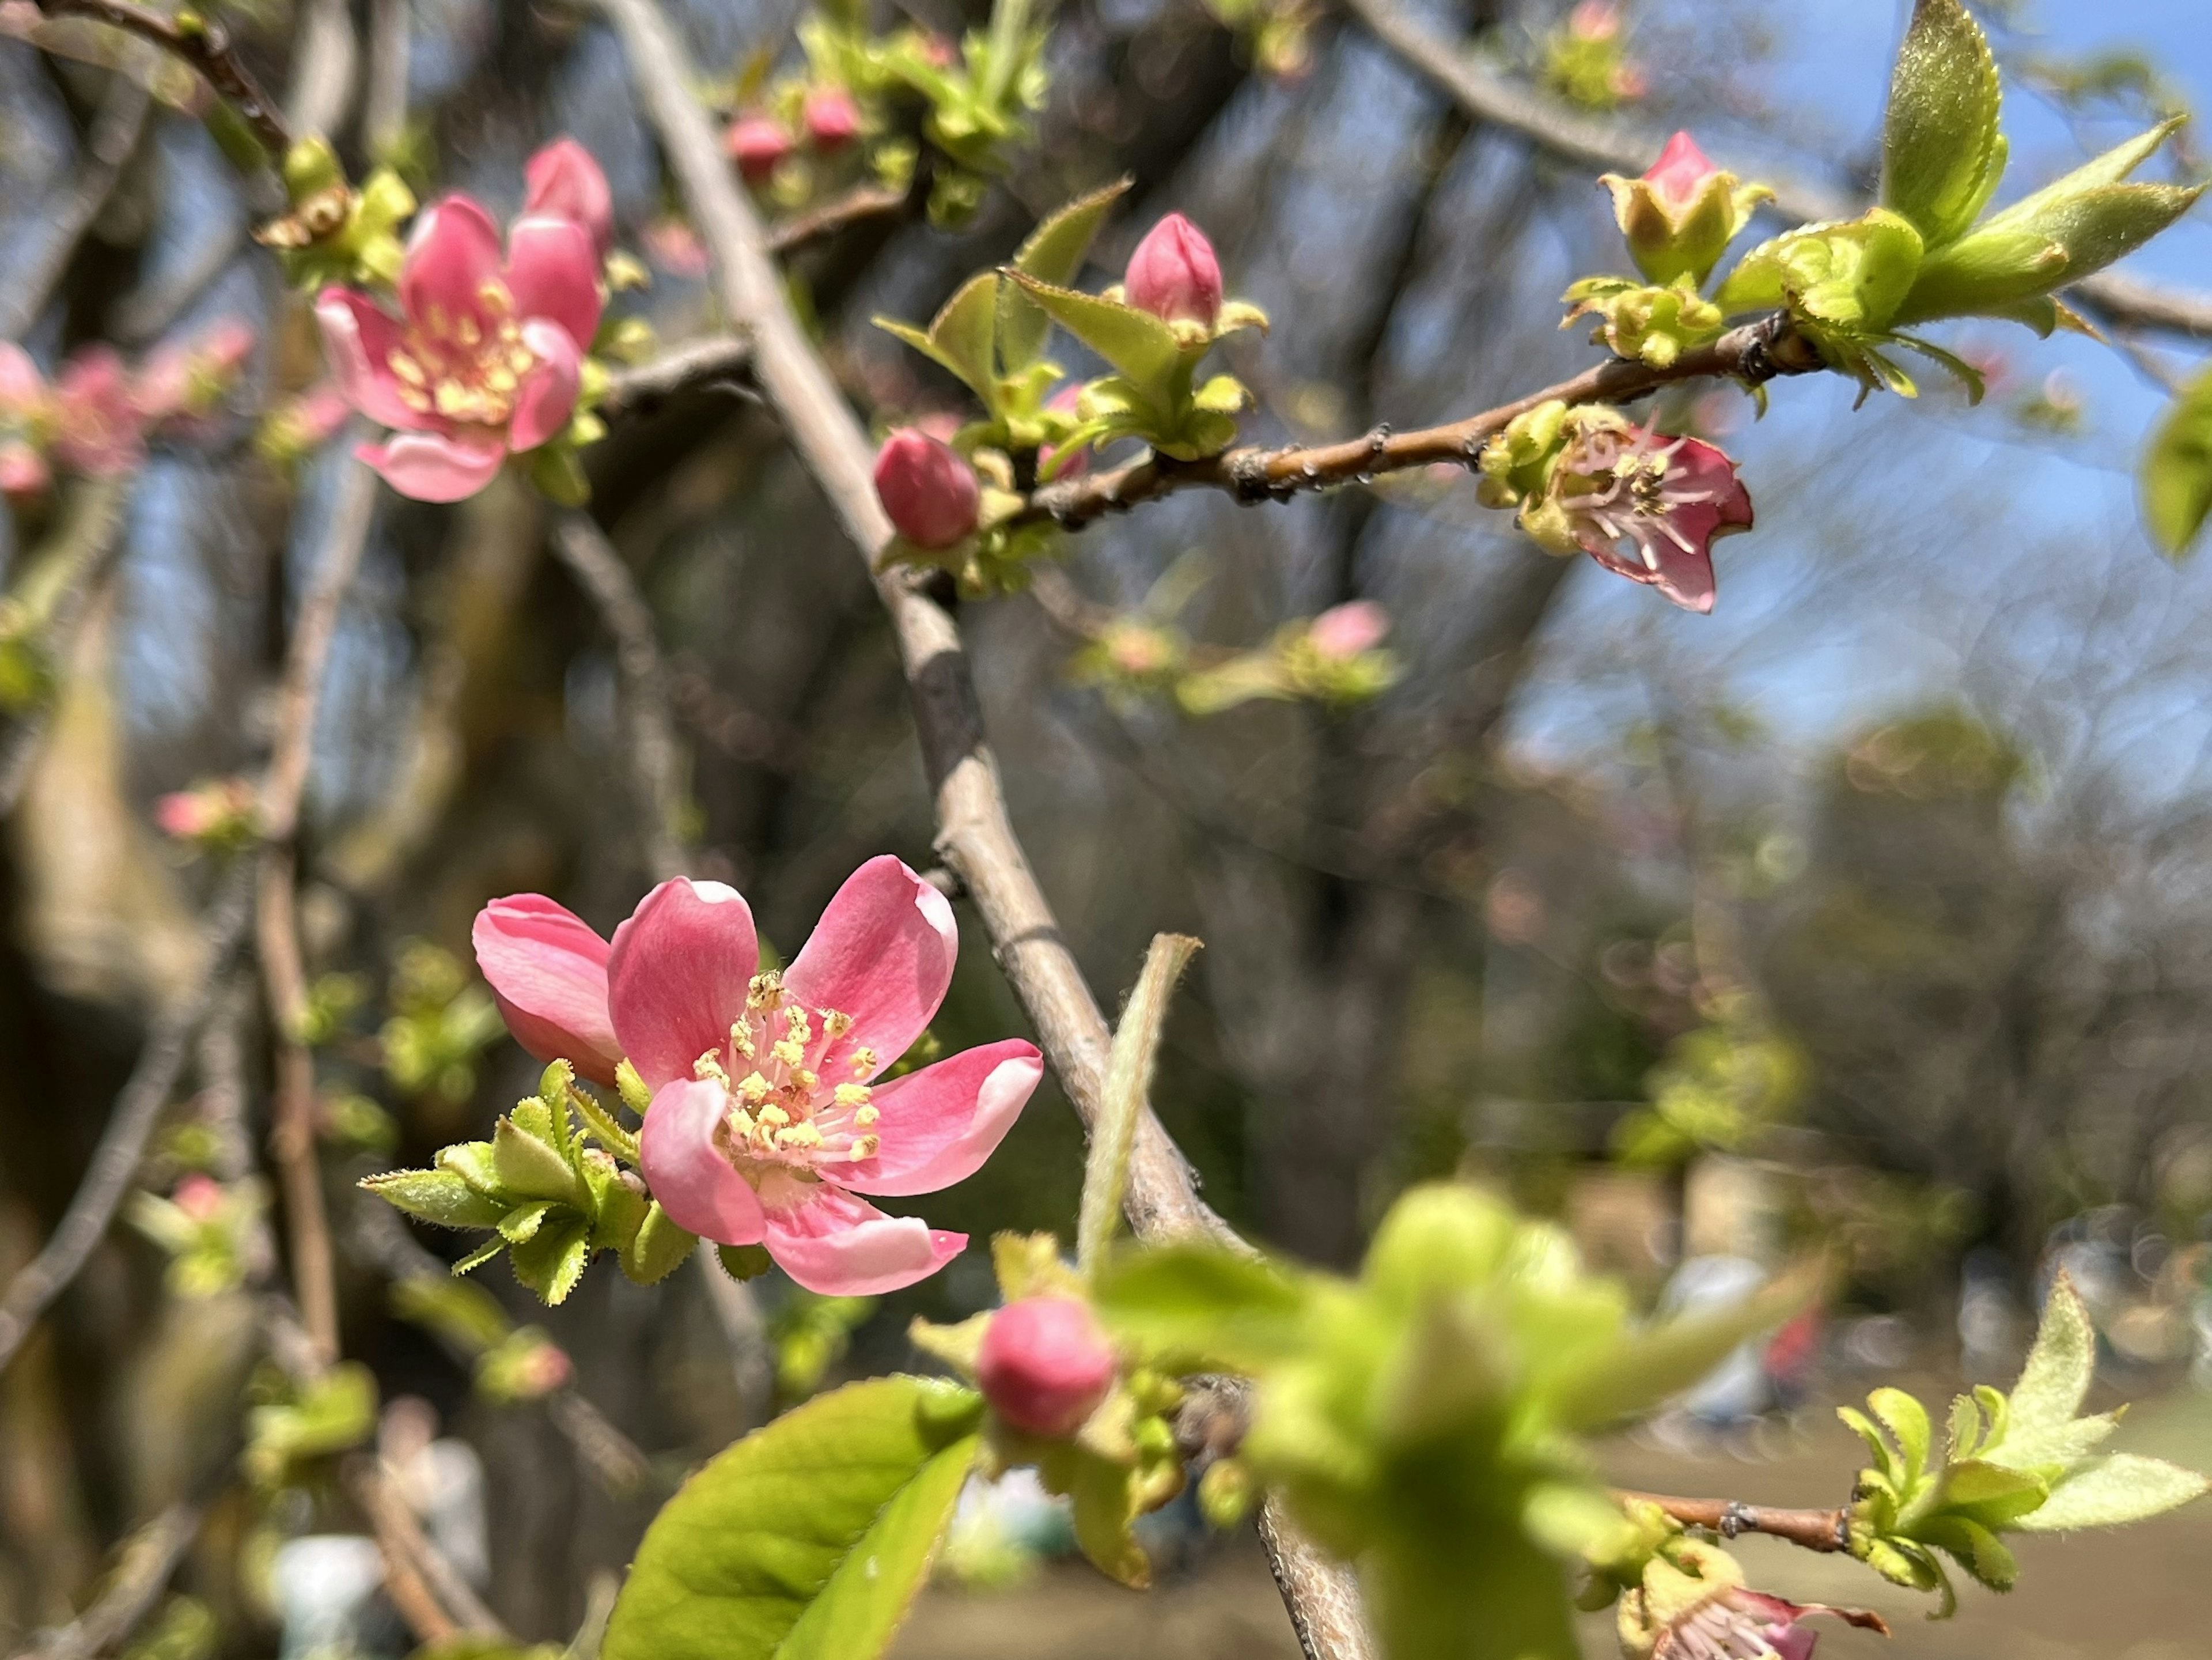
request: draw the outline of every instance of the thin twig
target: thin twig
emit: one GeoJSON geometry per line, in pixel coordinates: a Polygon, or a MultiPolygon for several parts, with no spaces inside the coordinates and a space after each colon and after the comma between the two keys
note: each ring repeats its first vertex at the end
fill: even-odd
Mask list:
{"type": "MultiPolygon", "coordinates": [[[[625,45],[635,83],[713,259],[718,291],[731,319],[754,340],[757,380],[868,569],[894,625],[936,808],[940,857],[965,885],[982,917],[997,958],[1030,1017],[1042,1046],[1087,1128],[1099,1119],[1109,1036],[1105,1020],[1036,880],[1011,822],[955,621],[911,573],[877,569],[891,530],[872,488],[872,447],[792,313],[756,216],[734,185],[665,20],[653,0],[601,0],[625,45]]],[[[1292,1547],[1278,1533],[1269,1540],[1271,1560],[1310,1660],[1353,1660],[1370,1652],[1350,1567],[1292,1547]]],[[[1124,1210],[1139,1237],[1235,1237],[1199,1198],[1190,1166],[1149,1112],[1139,1126],[1124,1210]]]]}
{"type": "Polygon", "coordinates": [[[672,349],[647,363],[611,374],[597,410],[608,419],[626,417],[682,392],[696,388],[720,387],[750,395],[749,380],[753,352],[750,341],[733,336],[714,336],[672,349]]]}
{"type": "Polygon", "coordinates": [[[252,128],[273,161],[280,164],[291,143],[290,131],[236,56],[222,23],[194,9],[173,17],[131,0],[40,0],[43,9],[51,15],[78,15],[118,27],[147,40],[179,58],[198,71],[252,128]]]}
{"type": "Polygon", "coordinates": [[[21,1653],[15,1660],[92,1660],[121,1645],[152,1610],[198,1533],[205,1514],[205,1505],[181,1499],[170,1504],[122,1544],[115,1568],[93,1603],[66,1625],[48,1633],[21,1653]]]}
{"type": "Polygon", "coordinates": [[[781,258],[814,241],[830,236],[857,222],[904,210],[915,198],[912,190],[863,184],[766,228],[765,246],[769,253],[781,258]]]}
{"type": "Polygon", "coordinates": [[[629,727],[629,757],[646,822],[647,860],[657,880],[680,875],[690,863],[686,826],[690,810],[670,706],[669,678],[656,642],[652,613],[622,557],[594,522],[581,512],[569,512],[556,520],[552,538],[555,550],[580,583],[614,638],[629,727]]]}
{"type": "Polygon", "coordinates": [[[358,1455],[347,1460],[343,1473],[347,1489],[370,1520],[386,1564],[388,1588],[417,1605],[410,1622],[423,1642],[436,1642],[460,1633],[508,1640],[510,1634],[471,1586],[424,1535],[419,1519],[398,1490],[390,1468],[371,1455],[358,1455]],[[412,1594],[418,1590],[428,1594],[428,1608],[412,1594]],[[442,1631],[424,1629],[425,1624],[445,1627],[442,1631]]]}
{"type": "Polygon", "coordinates": [[[0,339],[15,340],[38,319],[68,269],[81,242],[107,204],[146,127],[151,95],[143,82],[126,67],[115,70],[87,139],[85,158],[56,203],[42,210],[37,218],[45,229],[45,241],[11,281],[5,296],[0,296],[0,339]]]}
{"type": "Polygon", "coordinates": [[[1662,369],[1639,361],[1612,358],[1570,379],[1496,408],[1449,423],[1396,434],[1381,425],[1363,437],[1321,446],[1266,449],[1252,446],[1187,463],[1156,454],[1128,465],[1045,486],[1035,492],[1013,522],[1048,520],[1073,530],[1101,517],[1183,489],[1204,487],[1228,492],[1243,502],[1285,500],[1301,492],[1368,480],[1382,474],[1436,465],[1473,466],[1488,441],[1519,415],[1552,400],[1574,404],[1626,401],[1679,381],[1725,375],[1755,384],[1782,375],[1811,373],[1823,366],[1808,345],[1789,331],[1787,316],[1780,313],[1735,329],[1662,369]]]}
{"type": "Polygon", "coordinates": [[[1780,1509],[1753,1505],[1735,1500],[1681,1498],[1629,1490],[1616,1490],[1612,1496],[1619,1502],[1654,1504],[1676,1522],[1715,1532],[1729,1540],[1747,1533],[1772,1535],[1815,1553],[1833,1554],[1850,1550],[1849,1510],[1780,1509]]]}
{"type": "MultiPolygon", "coordinates": [[[[1533,88],[1501,76],[1414,15],[1398,0],[1341,0],[1368,29],[1398,57],[1448,94],[1467,115],[1481,123],[1520,133],[1562,160],[1593,170],[1640,173],[1657,158],[1665,134],[1623,119],[1593,116],[1565,107],[1533,88]]],[[[2212,293],[2148,283],[2107,271],[2091,276],[2066,290],[2077,305],[2113,325],[2212,338],[2212,293]]],[[[1853,218],[1865,205],[1845,193],[1762,167],[1736,168],[1742,177],[1765,181],[1775,190],[1775,210],[1800,222],[1853,218]]]]}

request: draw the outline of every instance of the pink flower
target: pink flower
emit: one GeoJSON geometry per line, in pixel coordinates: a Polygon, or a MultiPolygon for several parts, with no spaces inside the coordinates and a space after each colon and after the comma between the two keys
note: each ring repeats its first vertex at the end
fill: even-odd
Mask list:
{"type": "Polygon", "coordinates": [[[52,475],[43,456],[27,441],[11,439],[0,441],[0,494],[11,498],[27,498],[43,495],[51,484],[52,475]]]}
{"type": "Polygon", "coordinates": [[[747,182],[757,184],[765,180],[795,147],[792,137],[780,124],[765,116],[755,115],[737,119],[725,134],[725,148],[747,182]]]}
{"type": "Polygon", "coordinates": [[[1686,131],[1678,131],[1670,137],[1655,164],[1643,176],[1663,203],[1676,210],[1686,210],[1696,199],[1705,181],[1719,172],[1686,131]]]}
{"type": "Polygon", "coordinates": [[[503,265],[498,231],[481,205],[458,194],[443,199],[417,219],[397,285],[404,318],[396,321],[363,294],[336,286],[325,289],[316,305],[327,356],[349,403],[397,432],[384,446],[363,446],[357,453],[401,494],[419,500],[450,502],[472,495],[489,483],[507,454],[532,450],[557,436],[568,425],[579,392],[583,356],[596,332],[602,305],[598,261],[588,231],[573,218],[527,215],[510,228],[503,265]]]}
{"type": "Polygon", "coordinates": [[[1716,537],[1753,527],[1753,504],[1729,457],[1710,443],[1631,428],[1590,429],[1572,441],[1559,459],[1554,488],[1575,541],[1607,568],[1635,581],[1652,585],[1676,605],[1703,613],[1711,611],[1716,594],[1709,545],[1716,537]],[[1632,556],[1620,551],[1623,540],[1633,544],[1632,556]]]}
{"type": "Polygon", "coordinates": [[[472,927],[472,944],[480,969],[491,985],[507,1028],[526,1051],[541,1061],[568,1060],[580,1076],[611,1085],[622,1054],[609,1010],[608,975],[609,944],[580,918],[549,898],[529,893],[491,901],[477,915],[472,927]]]}
{"type": "Polygon", "coordinates": [[[156,800],[153,814],[155,824],[163,833],[177,839],[193,839],[207,832],[215,824],[219,809],[198,790],[167,793],[156,800]]]}
{"type": "Polygon", "coordinates": [[[587,149],[574,139],[564,137],[541,148],[526,163],[526,195],[523,211],[526,217],[539,216],[568,219],[582,226],[590,236],[595,253],[603,258],[613,243],[613,211],[610,187],[603,171],[587,149]]]}
{"type": "Polygon", "coordinates": [[[1170,214],[1151,229],[1133,252],[1125,274],[1124,294],[1127,304],[1170,321],[1194,321],[1211,330],[1218,318],[1223,301],[1223,279],[1216,253],[1205,234],[1181,214],[1170,214]]]}
{"type": "Polygon", "coordinates": [[[1390,630],[1390,618],[1382,606],[1370,600],[1357,600],[1334,606],[1316,617],[1309,628],[1308,639],[1322,657],[1334,661],[1346,661],[1376,648],[1390,630]]]}
{"type": "Polygon", "coordinates": [[[835,152],[851,143],[860,134],[862,124],[860,108],[849,92],[841,86],[818,87],[807,94],[803,108],[803,118],[810,139],[817,149],[825,152],[835,152]]]}
{"type": "Polygon", "coordinates": [[[980,511],[980,485],[969,464],[943,442],[913,427],[894,431],[880,449],[873,476],[877,492],[887,515],[902,536],[919,548],[933,550],[951,547],[975,532],[980,511]]]}
{"type": "Polygon", "coordinates": [[[938,1190],[974,1173],[1005,1135],[1042,1074],[1035,1046],[1013,1039],[969,1049],[884,1085],[873,1082],[923,1031],[951,983],[957,939],[949,903],[898,860],[885,855],[862,866],[832,899],[811,939],[783,973],[760,972],[754,924],[742,896],[724,885],[678,879],[654,888],[617,932],[611,952],[557,905],[534,896],[498,902],[477,920],[477,955],[524,1046],[576,1061],[625,1053],[654,1094],[641,1136],[642,1169],[653,1194],[679,1226],[725,1244],[761,1243],[797,1283],[823,1294],[873,1295],[915,1282],[963,1250],[966,1237],[879,1212],[859,1195],[908,1195],[938,1190]],[[604,1000],[592,1000],[595,971],[605,978],[604,1000]]]}
{"type": "Polygon", "coordinates": [[[977,1381],[986,1400],[1001,1420],[1019,1431],[1056,1440],[1074,1434],[1111,1389],[1116,1373],[1115,1357],[1104,1333],[1086,1304],[1072,1295],[1041,1295],[1011,1302],[989,1318],[976,1356],[977,1381]]]}
{"type": "Polygon", "coordinates": [[[94,345],[78,353],[65,364],[55,385],[52,406],[54,425],[52,453],[68,470],[95,477],[112,476],[130,471],[144,459],[143,420],[132,404],[131,383],[119,356],[106,345],[94,345]]]}
{"type": "Polygon", "coordinates": [[[1818,1634],[1799,1623],[1806,1614],[1831,1614],[1855,1626],[1887,1633],[1881,1618],[1866,1611],[1819,1604],[1797,1605],[1774,1596],[1738,1587],[1728,1589],[1692,1610],[1662,1634],[1651,1653],[1651,1660],[1723,1660],[1735,1656],[1777,1657],[1778,1660],[1810,1660],[1818,1634]]]}

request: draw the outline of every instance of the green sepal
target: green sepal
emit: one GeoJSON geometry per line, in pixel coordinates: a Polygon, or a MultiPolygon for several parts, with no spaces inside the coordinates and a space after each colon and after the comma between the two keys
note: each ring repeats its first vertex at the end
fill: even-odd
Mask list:
{"type": "Polygon", "coordinates": [[[622,1249],[620,1263],[625,1275],[640,1285],[652,1285],[666,1277],[690,1259],[698,1243],[697,1237],[677,1225],[656,1201],[647,1207],[643,1219],[629,1244],[622,1249]]]}
{"type": "Polygon", "coordinates": [[[1883,208],[1875,208],[1855,221],[1802,226],[1752,250],[1734,268],[1722,287],[1717,303],[1729,316],[1786,307],[1793,314],[1821,325],[1875,331],[1889,327],[1922,270],[1923,246],[1919,233],[1908,220],[1883,208]]]}
{"type": "Polygon", "coordinates": [[[617,1063],[616,1073],[617,1091],[623,1103],[638,1117],[643,1118],[651,1103],[653,1092],[630,1061],[625,1058],[617,1063]]]}
{"type": "Polygon", "coordinates": [[[583,1216],[568,1212],[538,1226],[532,1237],[510,1246],[509,1260],[516,1278],[550,1306],[561,1304],[579,1282],[590,1258],[589,1224],[583,1216]]]}
{"type": "Polygon", "coordinates": [[[504,1214],[496,1226],[500,1236],[511,1244],[527,1243],[536,1236],[548,1214],[561,1207],[553,1201],[539,1200],[518,1207],[504,1214]]]}
{"type": "Polygon", "coordinates": [[[722,1269],[733,1280],[743,1282],[759,1278],[775,1265],[764,1246],[757,1244],[740,1246],[717,1244],[716,1257],[722,1269]]]}
{"type": "Polygon", "coordinates": [[[495,1165],[493,1143],[486,1141],[472,1141],[451,1145],[441,1150],[435,1158],[438,1168],[460,1177],[471,1188],[491,1198],[505,1200],[501,1210],[511,1207],[511,1201],[495,1165]]]}
{"type": "Polygon", "coordinates": [[[495,1123],[491,1160],[500,1184],[507,1191],[524,1197],[550,1199],[580,1207],[587,1201],[583,1182],[562,1152],[548,1141],[523,1129],[519,1121],[526,1116],[527,1108],[539,1105],[533,1101],[518,1108],[515,1115],[495,1123]]]}
{"type": "Polygon", "coordinates": [[[481,1228],[496,1226],[507,1208],[450,1170],[408,1170],[386,1172],[363,1179],[359,1185],[409,1215],[439,1226],[481,1228]]]}

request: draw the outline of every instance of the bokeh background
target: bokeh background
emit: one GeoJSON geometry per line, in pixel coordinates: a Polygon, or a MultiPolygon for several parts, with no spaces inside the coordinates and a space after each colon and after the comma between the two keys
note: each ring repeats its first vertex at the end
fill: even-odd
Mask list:
{"type": "MultiPolygon", "coordinates": [[[[1132,979],[1146,939],[1173,927],[1206,949],[1182,994],[1154,1102],[1234,1222],[1289,1252],[1336,1266],[1409,1180],[1457,1172],[1503,1184],[1657,1302],[1742,1283],[1820,1242],[1848,1263],[1837,1304],[1609,1456],[1624,1479],[1685,1491],[1837,1504],[1848,1494],[1855,1444],[1828,1411],[1874,1383],[2008,1379],[2061,1266],[2088,1296],[2105,1337],[2103,1390],[2143,1402],[2127,1432],[2146,1450],[2212,1456],[2212,574],[2161,561],[2137,526],[2132,471],[2173,343],[1960,329],[1950,343],[1990,373],[1978,408],[1942,386],[1852,409],[1852,387],[1796,381],[1763,420],[1732,391],[1691,388],[1662,411],[1739,459],[1759,526],[1718,552],[1721,602],[1710,618],[1680,613],[1586,562],[1547,559],[1459,476],[1247,509],[1190,495],[1075,538],[1065,579],[1095,604],[1233,648],[1355,598],[1385,606],[1398,676],[1358,708],[1251,703],[1201,721],[1069,666],[1080,645],[1030,596],[963,609],[1017,824],[1092,983],[1109,1001],[1132,979]]],[[[532,1088],[535,1069],[491,1023],[466,961],[468,920],[488,897],[541,890],[610,930],[651,880],[612,641],[546,542],[547,511],[510,480],[457,510],[386,498],[316,734],[303,915],[325,1024],[324,1155],[341,1251],[346,1353],[426,1403],[386,1433],[465,1442],[480,1466],[492,1606],[518,1633],[564,1641],[626,1557],[659,1495],[701,1457],[823,1378],[909,1364],[913,1314],[957,1316],[993,1295],[981,1254],[872,1307],[823,1306],[771,1279],[732,1306],[726,1281],[689,1272],[650,1292],[599,1271],[547,1311],[500,1268],[480,1277],[516,1324],[539,1327],[574,1366],[573,1384],[541,1399],[489,1399],[417,1307],[419,1253],[461,1248],[364,1213],[349,1183],[388,1163],[421,1163],[532,1088]]],[[[1093,285],[1159,211],[1179,209],[1212,234],[1232,290],[1271,313],[1273,334],[1241,337],[1231,365],[1259,393],[1265,442],[1448,419],[1557,378],[1589,360],[1557,294],[1573,277],[1620,266],[1606,199],[1585,173],[1471,124],[1345,17],[1310,18],[1308,60],[1291,76],[1190,0],[1062,0],[1038,137],[969,224],[870,223],[809,251],[795,267],[840,374],[874,412],[957,407],[950,382],[867,324],[924,316],[1045,210],[1125,171],[1130,210],[1109,229],[1093,285]]],[[[313,375],[312,331],[244,238],[251,207],[197,123],[157,107],[135,134],[118,186],[22,339],[48,362],[86,339],[137,350],[241,317],[260,340],[217,430],[159,450],[130,489],[124,550],[67,664],[48,741],[0,842],[0,1268],[24,1262],[52,1230],[143,1036],[149,1009],[205,974],[191,921],[222,862],[186,855],[152,826],[154,802],[258,763],[275,641],[329,502],[328,458],[288,474],[255,453],[250,410],[313,375]]],[[[738,885],[767,935],[793,949],[837,883],[863,857],[933,862],[905,691],[875,597],[770,422],[721,392],[687,394],[593,455],[594,509],[652,605],[667,654],[694,815],[695,873],[738,885]]],[[[16,1647],[82,1601],[106,1553],[235,1434],[245,1295],[165,1290],[163,1253],[118,1227],[0,1386],[0,1640],[16,1647]]],[[[550,1],[406,0],[409,165],[512,209],[523,158],[569,132],[611,178],[624,240],[660,252],[635,304],[665,341],[715,326],[611,34],[585,10],[550,1]]],[[[1867,186],[1904,6],[1644,0],[1628,14],[1640,115],[1693,128],[1710,149],[1836,185],[1867,186]]],[[[1041,1566],[1052,1525],[1019,1505],[983,1506],[901,1652],[1025,1655],[1295,1653],[1255,1551],[1162,1535],[1169,1587],[1151,1602],[1041,1566]]],[[[2190,1511],[2115,1541],[2039,1542],[2009,1602],[1971,1593],[1953,1627],[1925,1627],[1869,1575],[1776,1552],[1774,1588],[1901,1612],[1899,1656],[2177,1660],[2209,1654],[2192,1574],[2212,1519],[2190,1511]]],[[[1984,8],[2009,74],[2010,190],[2212,93],[2212,38],[2187,0],[2047,0],[1984,8]]],[[[41,230],[96,131],[106,74],[0,36],[0,294],[39,260],[41,230]]],[[[175,1659],[271,1651],[278,1627],[252,1564],[284,1536],[356,1530],[342,1493],[271,1517],[240,1505],[212,1523],[179,1586],[215,1617],[168,1620],[175,1659]]],[[[1073,1226],[1080,1135],[1049,1085],[982,1173],[926,1205],[932,1221],[981,1235],[1073,1226]]],[[[193,1159],[196,1129],[266,1128],[266,1039],[243,982],[204,1043],[146,1183],[163,1191],[193,1159]]],[[[789,52],[792,9],[691,0],[680,14],[702,80],[789,52]]],[[[1021,1031],[1023,1017],[964,916],[963,970],[936,1032],[949,1049],[1021,1031]]],[[[1426,9],[1431,22],[1534,64],[1563,13],[1541,3],[1426,9]]],[[[2137,262],[2147,274],[2212,283],[2201,215],[2137,262]]],[[[278,0],[233,19],[280,84],[296,21],[278,0]]],[[[0,514],[0,547],[20,560],[51,527],[0,514]]],[[[945,30],[965,19],[950,0],[911,0],[910,15],[945,30]]]]}

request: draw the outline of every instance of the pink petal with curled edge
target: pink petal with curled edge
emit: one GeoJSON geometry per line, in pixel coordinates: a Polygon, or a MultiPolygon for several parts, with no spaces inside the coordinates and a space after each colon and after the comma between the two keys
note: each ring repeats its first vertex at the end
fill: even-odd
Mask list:
{"type": "Polygon", "coordinates": [[[775,1263],[803,1288],[824,1295],[872,1296],[903,1288],[933,1274],[966,1248],[967,1235],[932,1229],[918,1218],[892,1218],[839,1188],[823,1183],[804,1190],[806,1195],[793,1205],[767,1209],[765,1243],[775,1263]]]}
{"type": "Polygon", "coordinates": [[[883,854],[862,865],[839,889],[783,978],[787,991],[811,1009],[830,1009],[853,1016],[854,1026],[829,1053],[820,1070],[843,1081],[847,1075],[839,1062],[857,1048],[866,1047],[878,1057],[871,1076],[894,1062],[920,1036],[945,999],[957,958],[957,932],[948,900],[895,856],[883,854]]]}
{"type": "Polygon", "coordinates": [[[525,894],[490,901],[478,914],[472,927],[472,942],[478,966],[491,984],[508,1029],[525,1049],[541,1061],[568,1059],[581,1076],[611,1085],[621,1055],[608,1006],[608,943],[569,910],[542,895],[525,894]]]}
{"type": "Polygon", "coordinates": [[[1042,1076],[1042,1058],[1036,1047],[1023,1040],[1005,1040],[963,1052],[877,1087],[872,1103],[878,1113],[879,1153],[872,1159],[836,1167],[835,1180],[859,1193],[896,1196],[932,1192],[962,1180],[980,1168],[1009,1131],[1042,1076]]]}
{"type": "Polygon", "coordinates": [[[609,964],[610,1000],[615,1029],[625,1052],[647,1084],[655,1087],[694,1077],[694,1063],[704,1054],[727,1047],[731,1025],[745,1016],[749,984],[758,966],[757,941],[751,914],[741,895],[725,885],[679,878],[656,886],[616,932],[609,964]]]}
{"type": "Polygon", "coordinates": [[[718,1082],[691,1080],[669,1084],[654,1094],[640,1133],[640,1165],[649,1189],[672,1219],[689,1231],[725,1245],[759,1243],[763,1236],[763,1211],[757,1194],[715,1145],[714,1132],[731,1108],[728,1094],[718,1082]]]}
{"type": "Polygon", "coordinates": [[[505,280],[519,320],[542,317],[568,331],[580,353],[590,348],[599,326],[602,299],[598,285],[599,265],[588,231],[571,219],[539,215],[518,221],[510,230],[505,280]]]}
{"type": "Polygon", "coordinates": [[[395,433],[386,445],[363,445],[356,449],[356,457],[379,473],[398,494],[418,501],[448,503],[467,498],[484,488],[498,472],[506,452],[495,436],[490,444],[434,434],[395,433]]]}
{"type": "Polygon", "coordinates": [[[409,240],[398,284],[402,307],[409,320],[434,337],[442,337],[465,315],[484,324],[483,289],[500,276],[500,243],[498,229],[482,206],[468,197],[456,194],[440,200],[419,217],[409,240]]]}
{"type": "Polygon", "coordinates": [[[323,289],[314,307],[326,359],[346,403],[381,425],[403,430],[447,430],[450,425],[428,412],[411,410],[400,397],[402,383],[388,367],[392,353],[404,343],[401,325],[360,293],[334,286],[323,289]]]}
{"type": "Polygon", "coordinates": [[[605,173],[589,151],[574,138],[564,137],[545,145],[532,156],[524,168],[527,188],[524,211],[526,216],[547,215],[571,219],[586,228],[598,252],[604,254],[613,240],[611,195],[605,173]]]}
{"type": "Polygon", "coordinates": [[[539,318],[526,322],[520,331],[523,342],[541,361],[521,379],[508,429],[508,447],[516,453],[533,449],[561,434],[569,424],[580,387],[580,355],[565,330],[539,318]]]}

